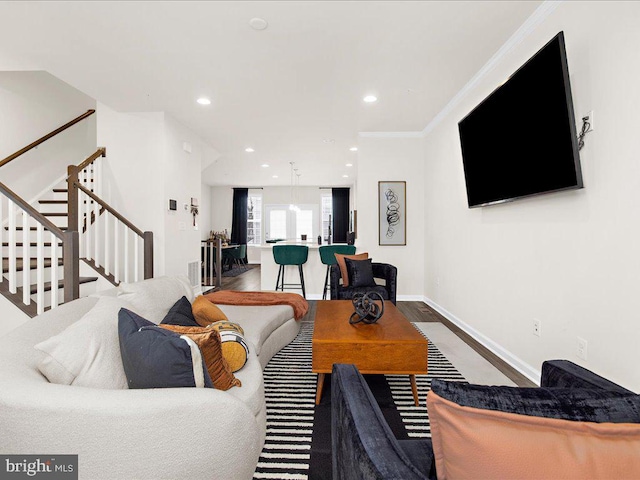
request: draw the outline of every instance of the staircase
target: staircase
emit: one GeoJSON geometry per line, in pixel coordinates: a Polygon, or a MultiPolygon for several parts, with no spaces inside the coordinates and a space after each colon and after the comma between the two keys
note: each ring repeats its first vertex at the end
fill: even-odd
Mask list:
{"type": "MultiPolygon", "coordinates": [[[[67,178],[52,188],[51,192],[31,205],[0,182],[0,219],[3,223],[0,229],[0,258],[2,265],[0,293],[31,318],[49,309],[88,294],[100,275],[116,286],[122,281],[135,281],[153,276],[153,233],[141,231],[100,197],[101,175],[101,160],[106,156],[106,149],[100,148],[82,163],[68,166],[67,178]],[[80,277],[80,260],[93,269],[93,274],[80,277]]],[[[89,111],[1,161],[0,167],[94,113],[89,111]]]]}

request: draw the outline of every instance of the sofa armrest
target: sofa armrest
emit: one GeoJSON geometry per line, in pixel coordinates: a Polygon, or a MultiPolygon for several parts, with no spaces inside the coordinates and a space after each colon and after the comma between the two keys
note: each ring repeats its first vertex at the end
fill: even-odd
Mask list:
{"type": "Polygon", "coordinates": [[[567,360],[551,360],[543,362],[542,368],[540,387],[572,388],[602,389],[614,392],[634,394],[634,393],[574,363],[567,360]]]}
{"type": "Polygon", "coordinates": [[[79,469],[85,478],[252,478],[261,448],[260,440],[263,436],[252,412],[241,402],[228,393],[219,390],[188,388],[126,390],[105,390],[53,384],[31,378],[13,378],[11,385],[4,384],[0,396],[0,423],[3,433],[0,437],[0,451],[6,454],[37,454],[45,452],[79,455],[79,469]]]}
{"type": "Polygon", "coordinates": [[[376,401],[363,378],[354,365],[334,364],[331,381],[332,460],[333,480],[355,480],[364,478],[378,480],[395,478],[407,480],[425,480],[429,478],[431,471],[422,471],[411,461],[412,451],[424,447],[424,461],[420,462],[422,468],[430,470],[433,453],[426,442],[420,446],[408,444],[406,451],[396,439],[388,425],[376,401]]]}

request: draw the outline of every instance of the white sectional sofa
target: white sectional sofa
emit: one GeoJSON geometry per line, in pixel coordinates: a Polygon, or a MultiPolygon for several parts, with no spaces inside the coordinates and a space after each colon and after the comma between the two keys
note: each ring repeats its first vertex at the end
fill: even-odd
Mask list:
{"type": "MultiPolygon", "coordinates": [[[[293,309],[288,306],[220,306],[230,320],[243,326],[250,350],[246,365],[234,375],[243,383],[226,391],[204,388],[145,389],[102,389],[50,383],[37,368],[45,354],[35,349],[35,345],[63,331],[92,309],[101,295],[118,296],[128,289],[126,284],[117,288],[68,303],[33,319],[0,339],[0,451],[4,454],[79,454],[79,478],[147,479],[176,478],[203,479],[251,479],[265,439],[266,412],[262,370],[273,355],[294,339],[299,330],[299,323],[293,317],[293,309]]],[[[140,316],[159,316],[184,295],[193,301],[193,294],[183,281],[162,277],[134,284],[127,295],[140,316]]],[[[88,346],[76,345],[80,350],[88,346]]]]}

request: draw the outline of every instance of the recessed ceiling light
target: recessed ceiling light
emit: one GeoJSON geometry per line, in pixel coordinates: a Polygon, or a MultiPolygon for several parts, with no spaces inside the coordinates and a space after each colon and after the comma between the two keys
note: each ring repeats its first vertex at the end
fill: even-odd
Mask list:
{"type": "Polygon", "coordinates": [[[356,147],[352,147],[351,146],[350,151],[354,152],[358,151],[358,148],[356,147]]]}
{"type": "Polygon", "coordinates": [[[278,178],[278,175],[273,175],[272,178],[274,178],[274,179],[278,178]]]}
{"type": "Polygon", "coordinates": [[[269,164],[262,164],[261,167],[265,168],[269,167],[269,164]]]}
{"type": "Polygon", "coordinates": [[[201,97],[197,99],[197,103],[201,104],[202,105],[209,105],[211,104],[211,100],[209,98],[203,97],[201,97]]]}
{"type": "Polygon", "coordinates": [[[348,163],[347,162],[346,167],[351,167],[354,165],[350,163],[348,163]]]}
{"type": "Polygon", "coordinates": [[[245,152],[252,153],[256,150],[252,149],[254,148],[248,147],[246,149],[245,147],[245,152]]]}
{"type": "Polygon", "coordinates": [[[345,174],[346,175],[341,176],[344,178],[348,178],[349,176],[345,174]]]}
{"type": "Polygon", "coordinates": [[[373,95],[368,95],[363,98],[363,101],[368,103],[372,103],[377,101],[377,97],[373,95]]]}
{"type": "Polygon", "coordinates": [[[268,25],[267,21],[261,18],[255,17],[257,18],[253,18],[249,21],[249,25],[255,30],[262,30],[266,29],[268,25]]]}

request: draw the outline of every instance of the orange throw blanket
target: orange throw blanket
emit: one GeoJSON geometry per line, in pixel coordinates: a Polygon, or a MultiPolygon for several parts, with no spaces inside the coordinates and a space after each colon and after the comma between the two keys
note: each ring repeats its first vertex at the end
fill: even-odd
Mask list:
{"type": "Polygon", "coordinates": [[[221,290],[223,291],[214,292],[204,295],[205,298],[215,304],[230,305],[244,305],[259,306],[282,305],[288,305],[292,307],[294,311],[294,316],[296,320],[300,320],[308,312],[309,308],[308,302],[299,294],[279,292],[243,291],[221,290]]]}

